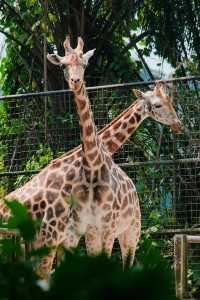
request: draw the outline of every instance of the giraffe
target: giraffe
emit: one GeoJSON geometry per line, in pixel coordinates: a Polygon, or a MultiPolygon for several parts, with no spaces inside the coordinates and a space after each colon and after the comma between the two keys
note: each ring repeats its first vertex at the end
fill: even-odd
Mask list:
{"type": "MultiPolygon", "coordinates": [[[[76,148],[75,150],[67,153],[60,158],[53,161],[37,175],[32,178],[29,182],[22,187],[8,195],[7,199],[16,199],[26,204],[33,218],[43,218],[41,233],[35,245],[40,245],[45,242],[47,244],[56,246],[60,243],[65,240],[66,223],[69,216],[69,207],[71,205],[66,203],[65,198],[75,193],[76,198],[83,199],[85,195],[79,188],[81,184],[81,167],[82,157],[81,148],[76,148]]],[[[172,105],[170,99],[166,96],[162,87],[157,85],[154,91],[143,93],[139,91],[134,91],[140,99],[134,103],[100,132],[100,137],[105,146],[109,143],[107,148],[110,154],[113,154],[129,137],[146,117],[151,116],[157,120],[171,126],[174,131],[181,131],[181,124],[178,119],[172,105]],[[133,122],[133,116],[136,122],[133,122]],[[111,139],[114,146],[112,146],[111,139]],[[138,117],[139,114],[142,118],[138,117]]],[[[51,257],[44,261],[42,266],[47,273],[49,272],[53,258],[55,253],[52,253],[51,257]]],[[[94,241],[94,227],[88,231],[88,248],[92,249],[91,240],[94,241]]],[[[10,216],[5,206],[0,205],[0,214],[4,216],[10,216]]],[[[73,209],[70,212],[75,219],[78,215],[77,210],[73,209]]]]}
{"type": "MultiPolygon", "coordinates": [[[[62,58],[54,54],[47,57],[53,64],[64,64],[65,68],[65,77],[71,89],[74,93],[75,99],[80,120],[82,143],[83,146],[82,155],[83,184],[79,186],[81,193],[77,195],[78,203],[78,208],[72,209],[74,217],[70,218],[65,242],[68,247],[76,247],[78,243],[80,236],[86,233],[86,241],[91,252],[97,253],[103,250],[110,256],[114,240],[118,236],[124,261],[129,250],[131,254],[130,264],[132,264],[134,256],[136,245],[140,235],[140,217],[139,202],[135,187],[130,179],[113,161],[110,154],[97,134],[83,78],[84,73],[83,68],[77,72],[78,66],[84,65],[83,52],[83,41],[79,37],[77,48],[73,50],[70,45],[69,38],[64,43],[66,57],[62,58]],[[95,239],[95,243],[89,243],[95,239]]],[[[169,125],[176,131],[181,131],[181,124],[172,106],[170,99],[164,93],[163,89],[157,86],[153,95],[154,107],[153,110],[149,99],[153,92],[143,93],[139,91],[135,91],[139,98],[144,100],[138,109],[139,113],[135,112],[131,119],[129,113],[126,116],[132,126],[127,129],[129,135],[136,123],[142,122],[142,115],[147,117],[149,115],[155,118],[156,107],[160,121],[169,125]],[[165,116],[158,110],[163,106],[167,107],[168,112],[167,116],[169,120],[167,122],[165,116]],[[164,105],[160,104],[159,96],[164,99],[164,105]],[[142,114],[143,108],[145,108],[146,114],[142,114]]],[[[107,145],[113,153],[119,146],[112,141],[112,146],[109,142],[110,136],[103,133],[103,138],[107,139],[107,145]]],[[[119,131],[115,136],[118,140],[123,141],[128,137],[119,131]]],[[[118,122],[115,126],[115,130],[120,127],[122,123],[118,122]]],[[[123,127],[125,129],[128,123],[124,123],[123,127]]]]}

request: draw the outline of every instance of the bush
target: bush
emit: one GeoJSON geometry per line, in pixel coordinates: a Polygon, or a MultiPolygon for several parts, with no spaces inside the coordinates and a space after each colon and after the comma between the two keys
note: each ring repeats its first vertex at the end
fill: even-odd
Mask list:
{"type": "MultiPolygon", "coordinates": [[[[41,256],[42,250],[28,253],[25,260],[21,261],[21,251],[15,251],[21,247],[19,239],[11,243],[6,240],[2,240],[1,247],[0,272],[0,299],[4,300],[33,299],[41,300],[49,299],[92,300],[129,299],[168,300],[175,300],[174,280],[172,271],[165,260],[160,256],[159,251],[147,237],[141,244],[136,265],[133,268],[122,270],[122,265],[120,261],[116,262],[116,259],[109,259],[103,254],[97,257],[89,257],[83,254],[80,250],[76,250],[74,253],[65,251],[63,259],[56,268],[49,283],[45,287],[42,287],[41,281],[34,271],[34,258],[41,256]]],[[[22,237],[30,241],[33,235],[33,221],[29,219],[22,206],[20,211],[20,205],[13,202],[10,207],[14,215],[8,226],[15,224],[22,237]],[[30,228],[30,237],[27,233],[27,228],[30,228]],[[22,225],[19,220],[19,215],[21,216],[22,225]]]]}

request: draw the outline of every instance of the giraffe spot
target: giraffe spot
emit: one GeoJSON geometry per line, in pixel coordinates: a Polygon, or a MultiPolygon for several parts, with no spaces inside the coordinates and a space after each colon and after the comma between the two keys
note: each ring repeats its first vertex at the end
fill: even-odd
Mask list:
{"type": "Polygon", "coordinates": [[[85,111],[87,112],[83,113],[81,118],[83,122],[85,122],[90,119],[90,115],[89,111],[85,111]]]}
{"type": "Polygon", "coordinates": [[[98,185],[94,187],[94,201],[99,202],[97,203],[101,203],[102,199],[103,200],[105,196],[104,194],[109,190],[109,187],[107,186],[100,186],[98,185]]]}
{"type": "Polygon", "coordinates": [[[74,158],[74,155],[70,155],[72,156],[67,156],[63,161],[69,164],[73,162],[74,158]]]}
{"type": "Polygon", "coordinates": [[[41,200],[43,195],[43,191],[39,191],[33,198],[35,202],[36,200],[36,202],[41,200]]]}
{"type": "Polygon", "coordinates": [[[85,143],[87,151],[89,151],[95,147],[96,145],[96,141],[94,140],[92,141],[85,141],[85,143]]]}
{"type": "Polygon", "coordinates": [[[128,119],[131,115],[131,112],[129,112],[125,115],[124,119],[128,119]]]}
{"type": "Polygon", "coordinates": [[[58,226],[58,230],[63,232],[65,228],[65,224],[64,224],[60,221],[59,220],[58,226]]]}
{"type": "Polygon", "coordinates": [[[53,210],[50,206],[47,210],[47,220],[50,221],[48,220],[52,219],[53,215],[53,210]]]}
{"type": "Polygon", "coordinates": [[[117,144],[111,140],[107,142],[107,146],[108,150],[112,153],[116,152],[118,149],[119,148],[117,144]]]}
{"type": "Polygon", "coordinates": [[[54,230],[52,235],[53,239],[57,239],[57,232],[54,230]]]}
{"type": "Polygon", "coordinates": [[[70,184],[65,184],[63,188],[63,190],[64,196],[69,195],[71,193],[72,189],[72,185],[70,184]]]}
{"type": "Polygon", "coordinates": [[[127,191],[126,184],[124,182],[122,185],[122,189],[124,193],[127,191]]]}
{"type": "Polygon", "coordinates": [[[42,212],[37,212],[36,214],[36,218],[41,219],[43,215],[43,214],[40,213],[42,212]]]}
{"type": "Polygon", "coordinates": [[[88,181],[86,182],[90,182],[92,172],[89,170],[85,169],[84,171],[86,180],[88,181]]]}
{"type": "Polygon", "coordinates": [[[108,182],[110,177],[109,174],[109,172],[105,164],[104,163],[102,167],[101,168],[101,172],[100,170],[101,174],[101,179],[106,182],[108,182]]]}
{"type": "Polygon", "coordinates": [[[140,227],[140,222],[136,222],[135,225],[136,228],[140,227]]]}
{"type": "Polygon", "coordinates": [[[118,203],[117,204],[117,200],[116,199],[113,203],[113,207],[112,205],[113,210],[118,210],[120,207],[118,203]]]}
{"type": "Polygon", "coordinates": [[[81,163],[80,164],[80,160],[76,160],[74,163],[74,165],[76,168],[80,167],[81,163]]]}
{"type": "Polygon", "coordinates": [[[49,225],[48,229],[51,233],[53,230],[54,229],[50,226],[49,225]]]}
{"type": "Polygon", "coordinates": [[[133,126],[127,129],[128,134],[130,134],[134,131],[135,127],[136,126],[133,126]]]}
{"type": "Polygon", "coordinates": [[[95,159],[98,153],[98,152],[95,148],[95,152],[94,150],[93,152],[88,154],[88,158],[92,161],[95,159]]]}
{"type": "Polygon", "coordinates": [[[85,133],[88,137],[89,136],[93,133],[93,126],[91,124],[89,125],[85,128],[85,133]]]}
{"type": "Polygon", "coordinates": [[[102,206],[103,211],[104,210],[108,210],[111,209],[110,205],[106,203],[102,206]]]}
{"type": "Polygon", "coordinates": [[[59,217],[65,210],[64,206],[60,203],[57,203],[55,206],[55,211],[56,217],[59,217]]]}
{"type": "Polygon", "coordinates": [[[28,201],[26,202],[25,203],[27,208],[30,209],[31,207],[31,203],[32,202],[28,201]]]}
{"type": "Polygon", "coordinates": [[[74,196],[82,202],[84,202],[88,201],[89,193],[88,187],[86,185],[80,184],[76,186],[75,185],[73,192],[74,196]]]}
{"type": "Polygon", "coordinates": [[[62,170],[66,173],[68,171],[69,167],[69,165],[64,165],[62,168],[62,170]]]}
{"type": "Polygon", "coordinates": [[[122,129],[126,129],[127,125],[127,122],[124,122],[122,125],[122,129]]]}
{"type": "Polygon", "coordinates": [[[56,226],[56,220],[52,220],[50,223],[51,226],[56,226]]]}
{"type": "Polygon", "coordinates": [[[51,169],[58,168],[60,167],[61,163],[62,162],[58,159],[57,159],[53,161],[50,166],[51,169]]]}
{"type": "Polygon", "coordinates": [[[58,193],[56,192],[51,191],[47,191],[46,194],[46,198],[48,202],[49,204],[50,202],[50,204],[54,202],[58,196],[58,193]]]}
{"type": "Polygon", "coordinates": [[[111,193],[109,193],[107,197],[107,201],[109,201],[109,202],[113,201],[113,194],[111,193]]]}
{"type": "Polygon", "coordinates": [[[34,204],[33,207],[33,211],[37,211],[38,209],[38,204],[34,204]]]}
{"type": "Polygon", "coordinates": [[[130,123],[134,124],[135,122],[135,118],[136,117],[132,116],[129,121],[130,123]]]}
{"type": "Polygon", "coordinates": [[[99,170],[95,170],[93,173],[93,183],[95,183],[99,180],[98,179],[99,170]]]}
{"type": "Polygon", "coordinates": [[[127,218],[129,215],[129,209],[125,211],[122,215],[123,218],[127,218]]]}
{"type": "Polygon", "coordinates": [[[43,209],[46,207],[46,202],[44,200],[40,202],[40,208],[43,209]]]}
{"type": "Polygon", "coordinates": [[[46,238],[47,236],[47,240],[49,240],[51,237],[50,231],[49,233],[48,231],[46,238]]]}
{"type": "Polygon", "coordinates": [[[63,183],[63,179],[62,176],[61,176],[57,174],[56,174],[53,181],[52,182],[50,186],[51,188],[59,190],[61,187],[63,183]]]}
{"type": "Polygon", "coordinates": [[[42,223],[41,228],[45,230],[47,226],[47,224],[46,223],[42,223]]]}
{"type": "Polygon", "coordinates": [[[120,141],[121,142],[123,142],[124,141],[126,137],[123,133],[119,132],[115,134],[116,139],[120,141]]]}
{"type": "Polygon", "coordinates": [[[137,121],[138,123],[141,119],[141,115],[135,112],[134,117],[135,115],[137,121]]]}
{"type": "Polygon", "coordinates": [[[73,180],[75,176],[75,170],[74,169],[70,169],[67,173],[66,176],[66,180],[69,181],[73,180]]]}
{"type": "Polygon", "coordinates": [[[112,228],[116,227],[115,226],[115,222],[113,221],[111,225],[112,228]]]}
{"type": "Polygon", "coordinates": [[[124,199],[123,198],[121,209],[124,209],[128,204],[128,199],[126,195],[124,199]]]}
{"type": "Polygon", "coordinates": [[[136,209],[135,214],[136,219],[139,219],[141,215],[140,212],[140,210],[138,209],[136,209]]]}
{"type": "Polygon", "coordinates": [[[102,217],[102,221],[107,222],[109,222],[112,216],[112,212],[109,212],[109,213],[102,217]]]}
{"type": "Polygon", "coordinates": [[[107,130],[103,133],[102,138],[105,139],[106,139],[110,137],[111,135],[111,134],[110,130],[107,130]]]}
{"type": "Polygon", "coordinates": [[[86,105],[86,101],[84,101],[83,102],[82,97],[77,97],[78,103],[80,110],[84,110],[84,109],[86,105]]]}
{"type": "Polygon", "coordinates": [[[117,122],[113,127],[115,131],[116,130],[120,127],[121,123],[121,121],[117,122]]]}
{"type": "Polygon", "coordinates": [[[96,166],[100,165],[102,162],[100,154],[99,154],[97,158],[94,162],[93,165],[96,166]]]}

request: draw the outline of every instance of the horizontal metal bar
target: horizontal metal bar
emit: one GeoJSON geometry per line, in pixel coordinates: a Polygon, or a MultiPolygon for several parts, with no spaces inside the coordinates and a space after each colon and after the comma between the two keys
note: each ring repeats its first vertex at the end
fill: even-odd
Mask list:
{"type": "MultiPolygon", "coordinates": [[[[134,82],[118,84],[105,85],[88,87],[86,88],[88,91],[92,91],[104,89],[112,89],[129,87],[130,88],[136,86],[144,86],[154,84],[160,80],[154,80],[155,81],[146,81],[134,82]]],[[[16,95],[0,96],[0,101],[2,100],[17,99],[44,96],[49,96],[59,94],[71,93],[72,92],[68,89],[64,90],[60,90],[44,92],[40,92],[21,94],[16,95]]],[[[189,77],[172,78],[174,79],[161,80],[160,81],[167,83],[183,81],[187,81],[200,80],[200,76],[187,76],[189,77]]]]}
{"type": "Polygon", "coordinates": [[[163,165],[172,164],[176,164],[191,163],[200,162],[200,158],[187,158],[185,159],[168,160],[163,160],[147,161],[140,162],[126,163],[122,163],[118,165],[121,167],[126,167],[137,166],[141,166],[159,164],[163,165]]]}
{"type": "MultiPolygon", "coordinates": [[[[193,163],[198,163],[200,162],[200,158],[190,158],[188,159],[167,160],[163,160],[147,161],[142,162],[124,163],[119,163],[118,165],[123,168],[132,167],[153,165],[157,165],[161,164],[162,165],[174,164],[193,163]]],[[[2,172],[0,173],[0,177],[7,176],[11,176],[26,175],[37,174],[41,169],[37,170],[21,171],[16,171],[2,172]]]]}

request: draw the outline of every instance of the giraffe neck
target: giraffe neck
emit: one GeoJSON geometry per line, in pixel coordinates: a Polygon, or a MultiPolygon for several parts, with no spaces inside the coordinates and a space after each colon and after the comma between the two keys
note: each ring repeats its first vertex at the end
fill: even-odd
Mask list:
{"type": "Polygon", "coordinates": [[[76,89],[74,92],[77,109],[79,116],[79,120],[81,132],[82,145],[83,157],[83,167],[85,163],[85,165],[90,168],[95,168],[102,164],[103,159],[102,154],[102,148],[100,144],[99,139],[94,121],[93,113],[92,113],[84,82],[81,87],[78,91],[76,89]]]}
{"type": "Polygon", "coordinates": [[[149,115],[147,112],[145,112],[143,100],[137,100],[123,112],[118,116],[108,125],[99,133],[102,142],[103,142],[104,146],[109,152],[111,155],[118,151],[119,149],[136,130],[140,125],[149,115]]]}
{"type": "MultiPolygon", "coordinates": [[[[148,114],[144,111],[143,104],[142,100],[137,100],[120,114],[115,118],[107,125],[102,129],[98,133],[100,140],[103,144],[105,149],[112,155],[119,150],[119,149],[126,141],[137,129],[144,119],[148,118],[148,114]],[[132,122],[136,120],[136,123],[132,122]],[[134,119],[132,118],[134,115],[134,119]]],[[[81,146],[80,145],[64,154],[59,158],[65,157],[74,153],[81,150],[81,146]]]]}

